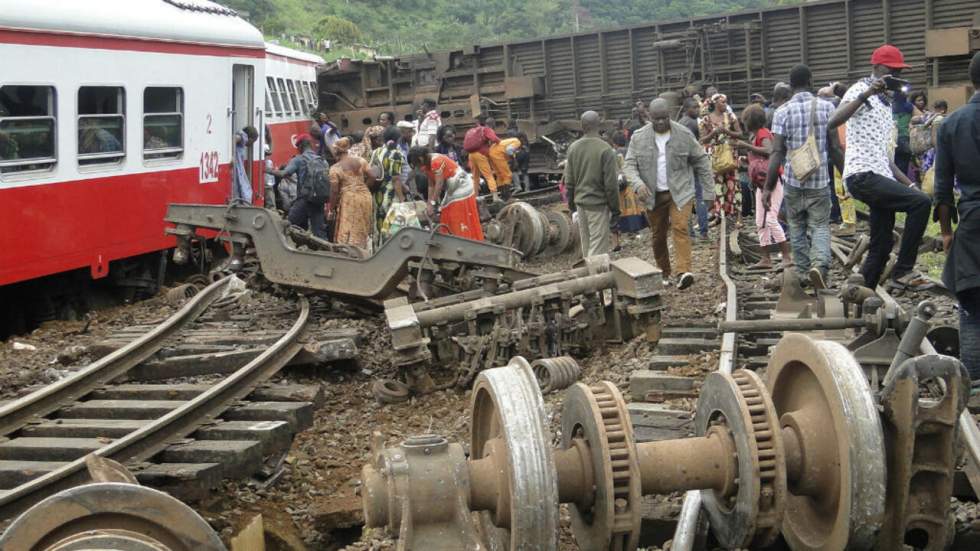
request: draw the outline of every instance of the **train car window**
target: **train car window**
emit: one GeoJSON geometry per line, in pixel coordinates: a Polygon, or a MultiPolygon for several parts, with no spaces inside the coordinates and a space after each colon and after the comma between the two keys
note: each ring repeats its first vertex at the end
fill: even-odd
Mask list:
{"type": "Polygon", "coordinates": [[[278,78],[277,81],[281,99],[284,107],[284,111],[286,115],[295,114],[297,110],[295,105],[291,104],[291,103],[284,80],[282,78],[278,78]]]}
{"type": "Polygon", "coordinates": [[[283,117],[283,111],[280,96],[273,77],[267,77],[267,90],[272,100],[276,117],[283,117]]]}
{"type": "Polygon", "coordinates": [[[314,82],[310,82],[309,84],[313,98],[312,105],[319,106],[319,100],[317,84],[314,82]]]}
{"type": "Polygon", "coordinates": [[[78,89],[78,136],[77,151],[80,165],[119,163],[125,155],[125,93],[123,87],[103,86],[85,86],[78,89]]]}
{"type": "Polygon", "coordinates": [[[317,104],[314,93],[312,91],[311,87],[311,83],[305,81],[301,81],[302,87],[307,97],[308,103],[312,112],[317,104]]]}
{"type": "Polygon", "coordinates": [[[183,142],[183,119],[184,109],[182,89],[177,87],[148,87],[144,90],[143,103],[144,110],[143,119],[143,157],[148,160],[167,159],[177,159],[182,157],[184,149],[183,142]]]}
{"type": "Polygon", "coordinates": [[[55,90],[53,86],[0,85],[0,174],[29,172],[51,169],[56,162],[56,129],[55,90]]]}
{"type": "Polygon", "coordinates": [[[266,119],[270,118],[272,115],[272,111],[270,97],[268,88],[265,92],[265,107],[264,112],[266,119]]]}
{"type": "Polygon", "coordinates": [[[300,113],[301,116],[309,116],[310,110],[308,100],[306,94],[303,90],[302,83],[301,81],[295,81],[290,83],[291,88],[295,85],[296,90],[296,94],[298,98],[301,110],[300,113]]]}
{"type": "Polygon", "coordinates": [[[300,100],[302,98],[298,98],[294,84],[294,81],[290,80],[286,80],[287,85],[294,109],[294,114],[299,115],[304,114],[306,110],[305,107],[300,100]]]}

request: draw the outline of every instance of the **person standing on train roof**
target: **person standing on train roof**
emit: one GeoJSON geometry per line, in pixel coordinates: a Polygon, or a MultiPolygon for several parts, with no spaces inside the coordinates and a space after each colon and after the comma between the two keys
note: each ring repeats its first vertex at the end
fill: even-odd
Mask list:
{"type": "Polygon", "coordinates": [[[611,246],[611,229],[618,225],[620,214],[618,182],[619,166],[615,151],[599,134],[601,119],[596,111],[587,111],[580,117],[583,135],[568,148],[563,177],[567,192],[569,210],[577,216],[583,257],[609,253],[611,246]]]}
{"type": "Polygon", "coordinates": [[[775,112],[772,125],[773,142],[769,165],[762,196],[762,206],[769,211],[779,178],[783,181],[783,198],[789,230],[789,237],[795,268],[801,279],[807,278],[815,289],[825,289],[831,258],[830,235],[831,202],[828,172],[831,135],[828,131],[828,122],[834,110],[833,104],[816,97],[812,92],[812,74],[808,66],[799,64],[790,71],[790,85],[793,91],[793,97],[775,112]],[[808,153],[814,156],[808,173],[797,173],[801,166],[792,158],[808,153]]]}
{"type": "Polygon", "coordinates": [[[251,182],[248,177],[248,173],[246,169],[246,164],[248,157],[248,149],[258,140],[258,132],[253,126],[246,126],[234,136],[234,160],[232,170],[232,184],[231,197],[234,202],[252,203],[253,193],[251,182]]]}
{"type": "Polygon", "coordinates": [[[938,129],[935,166],[935,205],[934,218],[939,222],[947,258],[942,277],[944,285],[957,296],[960,308],[960,323],[959,332],[960,358],[974,382],[980,380],[980,241],[976,240],[980,232],[980,165],[977,161],[980,157],[980,52],[973,56],[969,68],[969,75],[976,92],[969,102],[947,118],[938,129]],[[955,178],[961,191],[956,205],[953,190],[955,178]],[[955,235],[951,224],[958,219],[955,235]]]}
{"type": "Polygon", "coordinates": [[[892,287],[923,290],[933,286],[932,282],[915,270],[920,242],[928,224],[931,203],[927,195],[915,188],[913,183],[893,161],[894,131],[891,102],[886,77],[897,77],[906,66],[901,50],[887,43],[875,50],[871,56],[872,74],[850,87],[828,123],[832,130],[847,122],[845,162],[843,176],[847,190],[854,198],[867,204],[870,210],[870,245],[861,271],[867,287],[874,288],[879,284],[893,246],[893,233],[896,212],[907,213],[898,256],[888,283],[892,287]]]}
{"type": "Polygon", "coordinates": [[[659,98],[651,102],[648,110],[651,123],[635,133],[630,142],[623,171],[639,200],[644,202],[650,227],[655,260],[662,272],[666,283],[676,267],[678,289],[686,289],[695,282],[691,270],[691,239],[688,232],[688,221],[695,198],[695,173],[701,182],[713,182],[711,159],[691,132],[681,124],[670,119],[669,104],[663,99],[659,98]],[[672,265],[667,246],[668,228],[674,245],[675,261],[672,265]]]}

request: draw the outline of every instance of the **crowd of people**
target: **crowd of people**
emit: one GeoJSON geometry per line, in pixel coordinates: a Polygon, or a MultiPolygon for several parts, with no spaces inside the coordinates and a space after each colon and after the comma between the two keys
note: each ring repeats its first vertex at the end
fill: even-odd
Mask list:
{"type": "MultiPolygon", "coordinates": [[[[435,100],[425,99],[412,116],[399,121],[392,111],[380,114],[377,125],[347,135],[323,113],[315,113],[309,132],[294,136],[292,145],[272,144],[267,132],[264,205],[285,212],[291,224],[312,232],[317,237],[371,252],[400,228],[435,224],[444,233],[481,241],[483,237],[476,201],[482,187],[492,201],[506,200],[515,191],[530,189],[528,137],[512,128],[502,137],[493,130],[496,122],[483,114],[476,117],[475,126],[466,132],[460,147],[454,127],[443,123],[435,100]],[[272,147],[295,147],[296,155],[286,164],[277,168],[270,160],[272,147]]],[[[257,140],[258,132],[250,126],[235,135],[236,155],[231,199],[252,203],[252,194],[244,168],[247,148],[257,140]]]]}
{"type": "MultiPolygon", "coordinates": [[[[584,136],[569,148],[564,177],[570,208],[578,216],[584,255],[611,251],[614,236],[630,203],[628,190],[640,201],[650,229],[654,258],[667,283],[686,290],[694,281],[691,265],[691,240],[696,237],[690,215],[696,211],[700,236],[722,214],[738,225],[752,214],[763,254],[758,267],[772,268],[772,253],[780,253],[783,269],[795,270],[803,286],[826,289],[831,259],[831,233],[855,234],[855,199],[867,206],[869,248],[860,270],[866,286],[925,291],[935,283],[915,268],[931,211],[940,224],[947,260],[942,283],[960,299],[960,354],[972,377],[980,377],[980,245],[972,239],[980,225],[980,93],[950,116],[945,100],[929,104],[925,92],[912,92],[900,75],[908,66],[900,49],[886,44],[872,52],[870,75],[848,85],[836,81],[816,90],[811,70],[804,64],[793,67],[786,82],[775,85],[771,102],[755,93],[738,117],[725,96],[713,87],[686,90],[675,120],[665,95],[647,105],[638,104],[629,123],[619,128],[607,144],[599,135],[600,115],[589,110],[581,118],[584,136]],[[897,255],[891,263],[897,213],[906,216],[897,255]],[[668,254],[667,235],[673,243],[673,258],[668,254]],[[621,163],[615,163],[615,153],[624,151],[621,163]],[[954,238],[952,221],[959,219],[954,238]]],[[[980,56],[975,55],[968,71],[975,88],[980,91],[980,56]]]]}
{"type": "MultiPolygon", "coordinates": [[[[567,149],[562,181],[569,209],[578,221],[583,257],[619,250],[619,235],[649,226],[654,258],[667,283],[686,290],[693,284],[692,239],[707,239],[709,228],[724,216],[739,226],[752,216],[763,253],[758,268],[773,268],[772,254],[779,254],[782,268],[796,271],[802,284],[819,290],[827,286],[832,233],[855,234],[855,199],[867,206],[870,244],[860,272],[866,285],[921,290],[935,284],[915,267],[934,201],[948,256],[943,282],[961,302],[961,354],[973,376],[980,377],[980,258],[975,241],[953,237],[952,222],[958,220],[957,235],[974,232],[980,222],[980,94],[950,116],[943,100],[930,105],[924,92],[911,92],[900,74],[907,67],[901,50],[886,44],[872,52],[870,75],[849,85],[836,81],[816,90],[810,68],[799,64],[772,90],[771,101],[756,93],[739,115],[716,87],[686,89],[679,103],[669,94],[635,106],[629,122],[610,125],[594,110],[581,115],[581,137],[567,149]],[[906,215],[897,256],[890,265],[897,212],[906,215]],[[954,183],[960,198],[956,209],[954,183]]],[[[425,99],[411,119],[398,121],[393,113],[382,113],[377,126],[346,136],[321,112],[308,133],[294,137],[297,154],[285,167],[268,167],[266,204],[288,212],[289,222],[335,242],[370,250],[400,228],[432,222],[445,233],[482,241],[483,237],[476,200],[484,189],[489,201],[507,200],[514,191],[529,188],[528,139],[514,129],[501,138],[492,119],[480,114],[460,141],[453,126],[443,124],[435,101],[425,99]]],[[[253,128],[236,135],[236,162],[258,135],[253,128]]],[[[980,90],[980,53],[970,64],[970,78],[980,90]]],[[[234,185],[235,198],[251,202],[251,190],[245,185],[234,185]]]]}

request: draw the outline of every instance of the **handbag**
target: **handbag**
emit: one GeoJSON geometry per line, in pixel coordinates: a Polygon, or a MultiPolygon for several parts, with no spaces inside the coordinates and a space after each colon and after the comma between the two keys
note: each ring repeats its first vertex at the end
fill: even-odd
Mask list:
{"type": "Polygon", "coordinates": [[[816,116],[817,98],[813,98],[811,106],[811,122],[809,131],[806,140],[803,145],[793,150],[788,153],[788,158],[795,177],[798,181],[802,182],[812,176],[820,167],[821,163],[815,134],[816,124],[816,116]]]}
{"type": "Polygon", "coordinates": [[[910,147],[913,154],[918,155],[922,155],[934,147],[935,131],[938,122],[941,122],[942,116],[934,115],[929,117],[923,122],[916,124],[910,125],[910,147]]]}
{"type": "Polygon", "coordinates": [[[737,168],[737,164],[732,146],[726,142],[715,146],[712,152],[712,169],[715,175],[726,174],[733,172],[737,168]]]}

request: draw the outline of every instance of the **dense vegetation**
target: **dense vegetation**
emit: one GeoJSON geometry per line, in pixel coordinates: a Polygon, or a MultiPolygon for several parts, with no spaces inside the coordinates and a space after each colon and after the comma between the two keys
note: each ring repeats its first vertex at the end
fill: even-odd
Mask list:
{"type": "Polygon", "coordinates": [[[293,35],[330,39],[342,51],[352,44],[369,46],[384,54],[393,54],[452,48],[467,44],[489,43],[648,22],[735,11],[793,2],[788,0],[462,0],[217,0],[235,9],[248,13],[249,19],[269,36],[293,35]]]}

